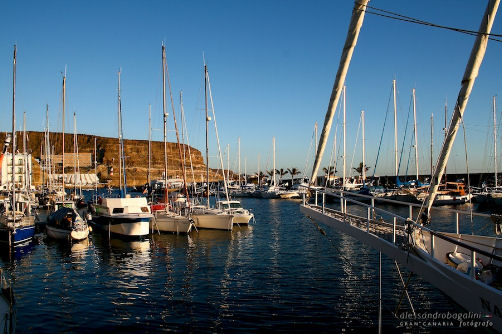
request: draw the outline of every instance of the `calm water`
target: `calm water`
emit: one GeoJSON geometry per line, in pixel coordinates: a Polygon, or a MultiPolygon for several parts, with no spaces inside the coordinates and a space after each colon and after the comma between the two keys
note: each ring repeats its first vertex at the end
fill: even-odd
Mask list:
{"type": "MultiPolygon", "coordinates": [[[[321,234],[316,226],[299,211],[298,201],[243,199],[242,203],[256,214],[256,222],[247,227],[237,227],[232,232],[202,230],[189,236],[155,235],[142,242],[130,242],[114,239],[93,232],[88,243],[70,246],[46,238],[45,234],[38,234],[33,244],[9,256],[3,249],[2,266],[13,284],[17,303],[17,332],[53,333],[58,332],[114,332],[127,333],[171,331],[244,333],[253,332],[352,332],[367,328],[376,329],[378,322],[378,272],[379,254],[356,240],[324,227],[327,235],[321,234]]],[[[405,332],[393,315],[402,289],[393,261],[383,255],[383,332],[405,332]]],[[[416,312],[459,311],[458,307],[440,292],[416,276],[412,277],[410,292],[416,312]]],[[[433,332],[440,329],[422,328],[418,332],[433,332]]],[[[409,311],[409,305],[404,301],[400,310],[409,311]]]]}

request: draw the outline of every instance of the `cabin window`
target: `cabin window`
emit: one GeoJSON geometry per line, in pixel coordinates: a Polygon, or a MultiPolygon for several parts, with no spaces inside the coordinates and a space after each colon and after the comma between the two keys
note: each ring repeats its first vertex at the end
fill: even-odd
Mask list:
{"type": "Polygon", "coordinates": [[[112,212],[113,214],[122,213],[124,212],[124,208],[114,208],[112,212]]]}
{"type": "Polygon", "coordinates": [[[149,212],[148,207],[141,207],[141,211],[144,212],[149,212]]]}

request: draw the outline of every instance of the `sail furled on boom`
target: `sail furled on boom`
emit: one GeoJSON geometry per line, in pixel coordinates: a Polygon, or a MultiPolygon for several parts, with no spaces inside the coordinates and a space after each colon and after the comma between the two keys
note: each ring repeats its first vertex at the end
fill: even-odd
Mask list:
{"type": "Polygon", "coordinates": [[[471,52],[461,84],[461,86],[455,106],[449,128],[440,153],[434,174],[431,182],[429,195],[426,202],[427,216],[429,216],[430,210],[435,198],[439,186],[439,182],[443,176],[445,168],[461,121],[471,92],[479,72],[479,70],[485,54],[489,37],[498,8],[500,0],[490,0],[488,4],[481,23],[478,34],[471,52]]]}
{"type": "Polygon", "coordinates": [[[359,33],[363,23],[365,14],[366,6],[370,0],[356,0],[354,6],[350,23],[339,66],[335,80],[326,114],[323,128],[321,134],[310,181],[310,184],[314,184],[316,179],[317,175],[331,128],[332,122],[349,67],[351,58],[358,39],[359,33]]]}

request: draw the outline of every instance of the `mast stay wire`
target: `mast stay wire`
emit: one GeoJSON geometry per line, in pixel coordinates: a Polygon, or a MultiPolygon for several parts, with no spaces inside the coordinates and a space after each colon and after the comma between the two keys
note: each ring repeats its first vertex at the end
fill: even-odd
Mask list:
{"type": "Polygon", "coordinates": [[[481,33],[477,31],[459,28],[436,24],[430,22],[407,16],[393,12],[366,5],[368,9],[364,10],[366,13],[391,19],[411,23],[437,28],[453,31],[465,34],[474,36],[481,35],[489,36],[488,39],[498,42],[502,42],[502,39],[496,38],[494,37],[502,37],[502,34],[486,33],[481,33]],[[369,8],[375,11],[368,11],[369,8]]]}

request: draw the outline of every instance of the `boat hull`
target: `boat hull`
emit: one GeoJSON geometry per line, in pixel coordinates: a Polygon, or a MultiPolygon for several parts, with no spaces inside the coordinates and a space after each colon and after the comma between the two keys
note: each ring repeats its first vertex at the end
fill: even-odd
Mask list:
{"type": "Polygon", "coordinates": [[[79,230],[70,230],[58,228],[48,224],[46,226],[46,231],[48,236],[54,239],[63,240],[70,240],[79,241],[84,240],[88,238],[89,231],[87,227],[87,229],[79,230]]]}
{"type": "Polygon", "coordinates": [[[192,216],[193,219],[197,228],[209,229],[228,230],[232,230],[233,224],[233,215],[221,214],[197,214],[192,216]]]}
{"type": "Polygon", "coordinates": [[[245,224],[249,224],[249,221],[255,216],[252,214],[235,214],[234,212],[233,216],[234,216],[233,220],[233,224],[238,224],[240,225],[245,224]]]}
{"type": "Polygon", "coordinates": [[[154,218],[150,222],[150,228],[152,232],[157,231],[161,232],[180,233],[190,233],[191,229],[193,225],[190,219],[187,217],[164,212],[154,212],[154,218]]]}
{"type": "Polygon", "coordinates": [[[0,227],[0,242],[8,245],[10,239],[11,245],[16,246],[23,244],[32,240],[34,236],[35,232],[35,225],[31,225],[27,226],[19,227],[13,230],[8,227],[0,227]]]}
{"type": "Polygon", "coordinates": [[[92,224],[96,227],[102,230],[119,236],[137,238],[149,235],[149,226],[150,216],[146,217],[120,217],[98,216],[92,216],[92,224]]]}

